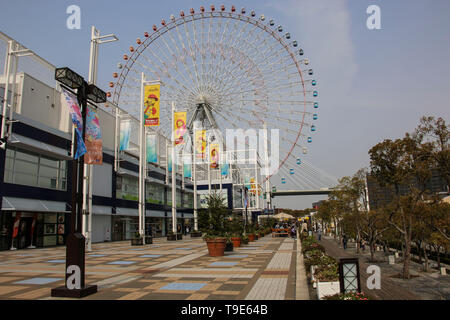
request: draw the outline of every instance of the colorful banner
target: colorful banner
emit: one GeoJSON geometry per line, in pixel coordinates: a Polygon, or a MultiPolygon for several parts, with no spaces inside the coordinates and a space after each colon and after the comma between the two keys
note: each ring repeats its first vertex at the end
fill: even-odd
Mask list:
{"type": "Polygon", "coordinates": [[[167,147],[167,151],[168,167],[168,171],[171,172],[172,172],[172,149],[170,148],[173,148],[169,146],[167,147]]]}
{"type": "Polygon", "coordinates": [[[222,163],[221,166],[221,175],[223,176],[227,176],[229,173],[229,164],[225,163],[222,163]]]}
{"type": "Polygon", "coordinates": [[[180,145],[184,144],[184,135],[186,132],[186,126],[187,112],[183,111],[185,112],[174,112],[174,135],[175,145],[180,145]]]}
{"type": "Polygon", "coordinates": [[[256,193],[256,187],[255,180],[256,179],[252,178],[250,180],[251,187],[250,191],[254,196],[256,193]]]}
{"type": "Polygon", "coordinates": [[[88,106],[87,108],[86,125],[85,142],[87,150],[85,157],[85,163],[88,164],[98,165],[102,165],[102,135],[101,128],[99,122],[99,118],[96,110],[92,107],[88,106]]]}
{"type": "Polygon", "coordinates": [[[195,147],[196,159],[205,159],[206,157],[206,130],[196,130],[195,133],[195,147]]]}
{"type": "Polygon", "coordinates": [[[62,89],[61,101],[61,105],[66,105],[69,110],[71,116],[72,122],[75,128],[75,132],[77,144],[77,149],[74,158],[77,159],[82,156],[86,153],[86,147],[82,138],[83,126],[83,120],[80,108],[77,101],[77,97],[75,95],[63,88],[62,89]]]}
{"type": "Polygon", "coordinates": [[[119,151],[124,151],[129,149],[129,144],[131,129],[131,120],[129,119],[125,119],[120,121],[120,142],[119,151]]]}
{"type": "Polygon", "coordinates": [[[16,238],[18,234],[19,230],[20,221],[21,217],[21,212],[17,212],[15,218],[15,220],[13,226],[13,230],[12,239],[16,238]]]}
{"type": "Polygon", "coordinates": [[[214,143],[210,144],[210,165],[212,169],[218,168],[219,164],[219,144],[217,143],[214,143]]]}
{"type": "Polygon", "coordinates": [[[144,87],[144,126],[159,126],[160,122],[160,87],[159,83],[154,85],[148,85],[144,87]]]}
{"type": "Polygon", "coordinates": [[[152,163],[157,163],[157,135],[154,133],[147,133],[146,138],[146,156],[147,162],[152,163]]]}
{"type": "Polygon", "coordinates": [[[183,174],[185,178],[191,178],[192,176],[192,166],[191,155],[189,154],[182,156],[183,162],[183,174]]]}

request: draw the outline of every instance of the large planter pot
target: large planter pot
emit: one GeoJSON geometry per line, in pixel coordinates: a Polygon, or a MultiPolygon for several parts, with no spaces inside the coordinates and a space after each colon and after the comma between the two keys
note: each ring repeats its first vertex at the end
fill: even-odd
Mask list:
{"type": "Polygon", "coordinates": [[[131,245],[134,246],[139,245],[143,245],[143,239],[141,238],[134,238],[136,239],[131,239],[131,245]]]}
{"type": "Polygon", "coordinates": [[[176,240],[182,240],[182,234],[181,233],[177,233],[176,236],[176,240]]]}
{"type": "Polygon", "coordinates": [[[190,234],[191,238],[195,238],[200,237],[202,236],[202,232],[198,231],[194,231],[190,232],[190,234]]]}
{"type": "Polygon", "coordinates": [[[224,256],[224,254],[226,243],[226,239],[224,238],[218,238],[214,239],[207,239],[205,240],[207,244],[209,255],[213,257],[222,256],[224,256]]]}
{"type": "Polygon", "coordinates": [[[233,251],[233,243],[231,242],[226,242],[225,250],[223,250],[228,252],[230,251],[233,251]]]}
{"type": "Polygon", "coordinates": [[[168,235],[167,236],[167,241],[176,241],[177,239],[177,238],[176,234],[170,234],[168,235]]]}
{"type": "Polygon", "coordinates": [[[240,247],[241,245],[241,238],[239,237],[232,237],[231,240],[233,244],[233,247],[240,247]]]}
{"type": "Polygon", "coordinates": [[[323,300],[323,297],[338,294],[340,293],[340,285],[339,281],[331,282],[322,282],[318,281],[317,284],[317,295],[319,300],[323,300]]]}
{"type": "Polygon", "coordinates": [[[248,234],[248,241],[250,242],[255,241],[255,235],[253,234],[248,234]]]}
{"type": "Polygon", "coordinates": [[[145,244],[152,244],[153,242],[153,237],[151,236],[145,236],[145,244]]]}

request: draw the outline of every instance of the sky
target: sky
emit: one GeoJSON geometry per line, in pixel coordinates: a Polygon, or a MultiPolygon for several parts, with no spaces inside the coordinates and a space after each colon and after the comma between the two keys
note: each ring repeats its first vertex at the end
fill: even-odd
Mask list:
{"type": "MultiPolygon", "coordinates": [[[[309,151],[307,161],[337,178],[352,175],[360,168],[369,166],[368,149],[385,139],[402,138],[406,132],[414,131],[421,116],[443,117],[448,123],[450,112],[449,102],[450,94],[450,0],[383,0],[279,0],[275,1],[255,0],[245,1],[223,2],[228,8],[232,3],[238,8],[244,7],[273,19],[301,43],[314,69],[320,93],[320,114],[313,143],[308,146],[309,151]],[[381,30],[369,30],[365,24],[369,16],[366,12],[369,5],[378,5],[381,10],[381,30]]],[[[0,30],[29,48],[56,66],[68,66],[87,78],[88,71],[91,26],[95,25],[102,35],[115,33],[121,41],[102,45],[99,54],[98,86],[106,90],[118,63],[131,45],[155,24],[159,24],[162,18],[169,19],[170,14],[178,15],[180,9],[188,13],[189,8],[209,7],[213,2],[193,1],[167,1],[66,0],[12,1],[0,0],[0,30]],[[69,5],[78,5],[81,10],[81,29],[69,30],[66,26],[67,15],[66,10],[69,5]]],[[[276,198],[274,204],[278,207],[301,209],[311,206],[313,202],[327,197],[321,196],[292,197],[276,198]]],[[[222,2],[214,4],[219,7],[222,2]]]]}

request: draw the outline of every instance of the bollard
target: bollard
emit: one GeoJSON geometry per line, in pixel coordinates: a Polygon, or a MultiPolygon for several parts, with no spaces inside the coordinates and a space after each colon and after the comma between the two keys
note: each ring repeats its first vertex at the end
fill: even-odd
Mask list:
{"type": "Polygon", "coordinates": [[[440,269],[441,273],[441,275],[446,275],[446,268],[445,267],[441,267],[440,269]]]}
{"type": "Polygon", "coordinates": [[[387,258],[389,258],[389,264],[391,265],[395,264],[395,256],[391,255],[387,258]]]}

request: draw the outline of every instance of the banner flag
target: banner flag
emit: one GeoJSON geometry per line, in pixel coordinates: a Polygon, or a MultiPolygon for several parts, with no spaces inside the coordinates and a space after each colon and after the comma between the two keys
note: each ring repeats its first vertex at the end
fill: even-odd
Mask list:
{"type": "Polygon", "coordinates": [[[144,126],[160,126],[160,87],[159,83],[154,85],[146,85],[144,88],[144,126]]]}
{"type": "Polygon", "coordinates": [[[184,177],[187,178],[191,178],[192,176],[192,166],[191,155],[189,154],[183,154],[182,159],[183,157],[183,167],[184,177]]]}
{"type": "Polygon", "coordinates": [[[12,237],[13,239],[17,237],[19,229],[20,222],[21,216],[21,212],[17,212],[15,218],[15,220],[13,226],[13,232],[12,237]]]}
{"type": "Polygon", "coordinates": [[[157,163],[157,134],[153,133],[147,133],[146,138],[146,154],[147,162],[152,163],[157,163]]]}
{"type": "Polygon", "coordinates": [[[222,163],[221,166],[221,175],[223,176],[227,176],[229,173],[229,164],[225,163],[222,163]]]}
{"type": "Polygon", "coordinates": [[[129,149],[129,144],[131,129],[131,120],[129,119],[125,119],[120,121],[120,142],[119,151],[124,151],[129,149]]]}
{"type": "Polygon", "coordinates": [[[218,168],[219,162],[219,144],[217,143],[214,143],[210,144],[210,165],[212,169],[218,168]]]}
{"type": "Polygon", "coordinates": [[[171,172],[172,172],[172,151],[171,146],[168,146],[167,151],[168,167],[168,171],[171,172]]]}
{"type": "Polygon", "coordinates": [[[195,147],[196,159],[205,159],[206,157],[206,130],[196,130],[195,135],[195,147]]]}
{"type": "Polygon", "coordinates": [[[87,152],[85,156],[85,163],[88,164],[98,165],[102,165],[102,134],[98,116],[97,111],[95,108],[89,106],[87,107],[86,128],[85,141],[87,152]]]}
{"type": "Polygon", "coordinates": [[[186,126],[187,112],[183,111],[184,112],[174,112],[174,127],[175,133],[174,131],[175,139],[175,145],[180,145],[184,144],[184,135],[186,132],[186,126]]]}
{"type": "Polygon", "coordinates": [[[83,121],[81,112],[77,101],[77,97],[75,95],[63,88],[62,89],[61,101],[61,105],[66,105],[69,110],[71,116],[72,122],[75,128],[76,137],[77,141],[77,148],[74,159],[77,159],[82,156],[86,153],[86,147],[82,138],[83,128],[83,121]]]}

